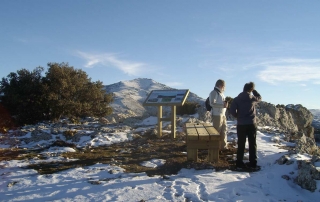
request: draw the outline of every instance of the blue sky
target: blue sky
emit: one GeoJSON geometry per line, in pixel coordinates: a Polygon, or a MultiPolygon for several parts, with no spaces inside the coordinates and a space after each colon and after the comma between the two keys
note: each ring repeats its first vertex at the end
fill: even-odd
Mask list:
{"type": "Polygon", "coordinates": [[[299,1],[295,0],[267,1],[234,1],[204,0],[200,1],[178,0],[171,1],[165,0],[114,1],[108,0],[77,1],[65,0],[46,1],[2,0],[0,4],[0,79],[11,73],[23,68],[31,70],[39,66],[47,68],[48,62],[68,62],[70,66],[84,70],[93,81],[101,80],[105,85],[137,78],[149,78],[178,89],[187,89],[206,99],[217,79],[224,79],[227,85],[225,95],[235,97],[241,92],[245,83],[251,81],[256,82],[256,88],[261,95],[264,101],[274,104],[301,104],[310,109],[320,109],[319,93],[320,81],[320,1],[299,1]]]}

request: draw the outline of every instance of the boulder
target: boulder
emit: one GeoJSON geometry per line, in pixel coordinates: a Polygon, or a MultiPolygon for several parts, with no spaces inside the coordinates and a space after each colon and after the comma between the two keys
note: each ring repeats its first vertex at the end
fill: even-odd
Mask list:
{"type": "Polygon", "coordinates": [[[297,161],[298,167],[298,175],[295,179],[294,182],[301,186],[301,187],[310,191],[313,192],[317,189],[317,184],[315,180],[319,180],[320,173],[319,172],[316,167],[311,163],[313,162],[305,161],[297,161]]]}
{"type": "Polygon", "coordinates": [[[198,119],[204,122],[212,122],[212,118],[210,112],[208,111],[207,110],[204,103],[203,102],[201,106],[196,109],[199,116],[199,118],[198,119]]]}
{"type": "Polygon", "coordinates": [[[314,128],[310,125],[312,124],[313,116],[311,112],[307,109],[301,105],[286,105],[288,106],[280,105],[276,106],[272,104],[264,102],[260,102],[257,106],[257,122],[258,126],[272,126],[291,133],[300,132],[308,137],[314,138],[314,128]]]}
{"type": "MultiPolygon", "coordinates": [[[[286,106],[282,105],[276,105],[262,101],[262,102],[258,103],[256,107],[257,113],[257,125],[261,127],[268,126],[274,127],[278,129],[282,132],[289,134],[293,136],[288,139],[293,141],[300,138],[304,135],[311,138],[314,138],[314,129],[311,125],[313,120],[313,116],[311,112],[306,108],[301,105],[293,105],[291,104],[286,106]]],[[[210,113],[206,109],[203,102],[200,107],[196,110],[199,115],[199,120],[206,122],[210,122],[212,121],[210,113]]],[[[226,116],[228,120],[235,120],[235,118],[230,114],[228,110],[227,111],[226,116]]]]}
{"type": "Polygon", "coordinates": [[[314,138],[306,137],[304,134],[301,138],[296,141],[296,144],[295,149],[297,153],[306,153],[312,155],[320,155],[320,150],[316,143],[314,138]]]}

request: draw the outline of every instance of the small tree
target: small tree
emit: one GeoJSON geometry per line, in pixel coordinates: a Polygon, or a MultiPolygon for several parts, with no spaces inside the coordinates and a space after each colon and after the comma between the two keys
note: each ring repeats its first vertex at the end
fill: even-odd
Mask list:
{"type": "Polygon", "coordinates": [[[12,120],[11,116],[7,110],[3,107],[1,103],[0,104],[0,116],[1,114],[0,119],[0,133],[5,133],[9,130],[7,129],[14,127],[14,124],[12,120]]]}
{"type": "Polygon", "coordinates": [[[19,124],[32,124],[44,120],[54,120],[58,119],[62,116],[66,116],[71,118],[75,118],[89,116],[96,116],[101,117],[112,113],[112,109],[108,106],[113,100],[113,96],[106,93],[101,82],[91,82],[91,80],[84,71],[75,69],[66,63],[48,63],[49,68],[45,78],[41,74],[44,69],[38,66],[34,71],[29,71],[25,69],[20,70],[15,73],[11,73],[0,82],[0,103],[16,121],[19,124]]]}
{"type": "Polygon", "coordinates": [[[47,110],[48,110],[47,105],[45,98],[45,89],[42,83],[43,82],[41,74],[43,70],[42,66],[34,69],[36,70],[31,71],[24,69],[18,70],[17,73],[10,73],[6,78],[2,78],[2,81],[0,83],[1,103],[10,113],[15,119],[17,123],[22,124],[22,123],[29,124],[45,119],[45,115],[47,110]]]}
{"type": "Polygon", "coordinates": [[[46,74],[46,83],[48,87],[48,99],[51,110],[51,119],[58,119],[62,116],[72,117],[76,117],[95,116],[101,117],[112,113],[112,109],[107,105],[113,101],[112,95],[106,94],[105,90],[103,90],[103,84],[99,81],[95,82],[91,82],[91,80],[84,71],[75,69],[71,66],[66,63],[48,63],[49,68],[46,74]]]}

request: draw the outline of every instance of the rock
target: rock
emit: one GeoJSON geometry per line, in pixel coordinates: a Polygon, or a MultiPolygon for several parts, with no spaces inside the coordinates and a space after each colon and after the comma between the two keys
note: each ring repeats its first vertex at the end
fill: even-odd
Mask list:
{"type": "Polygon", "coordinates": [[[206,110],[205,105],[204,107],[204,103],[199,107],[197,108],[197,112],[199,116],[199,120],[206,122],[212,122],[212,118],[210,112],[206,110]]]}
{"type": "Polygon", "coordinates": [[[289,155],[283,155],[283,156],[279,158],[276,162],[277,163],[280,165],[282,165],[288,162],[290,159],[289,155]]]}
{"type": "Polygon", "coordinates": [[[280,105],[276,106],[272,104],[264,102],[260,102],[257,106],[257,122],[258,126],[273,126],[282,130],[287,131],[296,135],[300,138],[302,133],[309,137],[314,138],[314,128],[310,125],[312,124],[313,116],[311,112],[307,109],[301,105],[286,105],[288,106],[280,105]],[[300,132],[300,135],[295,133],[300,132]]]}
{"type": "Polygon", "coordinates": [[[290,180],[291,179],[290,176],[286,175],[282,175],[281,177],[286,180],[290,180]]]}
{"type": "Polygon", "coordinates": [[[99,120],[100,123],[104,124],[108,124],[109,122],[109,120],[107,118],[103,117],[102,116],[99,120]]]}
{"type": "Polygon", "coordinates": [[[158,134],[158,130],[154,129],[152,129],[151,134],[152,135],[153,135],[157,136],[158,134]]]}
{"type": "Polygon", "coordinates": [[[9,182],[7,186],[8,187],[10,188],[11,187],[18,183],[17,181],[11,181],[13,182],[9,182]]]}
{"type": "Polygon", "coordinates": [[[305,161],[297,161],[298,167],[298,175],[294,180],[294,182],[301,186],[303,188],[313,192],[317,189],[316,183],[315,179],[319,179],[319,172],[311,162],[305,161]]]}
{"type": "Polygon", "coordinates": [[[169,124],[167,125],[162,129],[167,130],[171,130],[171,124],[169,124]]]}
{"type": "Polygon", "coordinates": [[[287,105],[286,110],[290,113],[292,114],[292,119],[293,117],[294,121],[298,127],[300,129],[307,128],[305,127],[311,126],[313,120],[313,116],[311,112],[306,108],[299,104],[297,105],[287,105]]]}
{"type": "Polygon", "coordinates": [[[320,150],[315,141],[313,138],[307,137],[304,134],[301,138],[296,141],[296,144],[295,149],[297,153],[305,153],[313,155],[320,155],[320,150]]]}
{"type": "MultiPolygon", "coordinates": [[[[292,137],[289,136],[288,139],[289,141],[293,141],[300,138],[303,134],[308,137],[314,138],[314,129],[311,125],[313,120],[313,116],[311,112],[307,109],[301,105],[286,105],[288,106],[280,105],[276,106],[272,104],[263,101],[258,103],[256,107],[257,111],[257,125],[261,127],[268,126],[275,127],[281,132],[286,133],[291,135],[292,137]]],[[[207,112],[204,104],[196,110],[199,115],[199,120],[206,122],[212,122],[211,116],[210,112],[207,112]]],[[[228,120],[235,120],[235,118],[231,116],[227,110],[226,116],[228,120]]],[[[320,140],[320,135],[316,137],[320,140]]]]}

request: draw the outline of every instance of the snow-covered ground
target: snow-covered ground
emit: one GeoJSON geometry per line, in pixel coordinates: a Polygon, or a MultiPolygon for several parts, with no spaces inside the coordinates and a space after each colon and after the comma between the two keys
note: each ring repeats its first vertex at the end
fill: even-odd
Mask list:
{"type": "MultiPolygon", "coordinates": [[[[293,145],[284,141],[281,134],[271,133],[263,133],[259,131],[257,137],[259,164],[262,168],[260,172],[249,173],[227,170],[218,172],[211,169],[204,170],[182,169],[177,175],[148,177],[145,173],[125,173],[122,168],[100,163],[86,167],[80,167],[63,171],[58,173],[41,175],[34,170],[24,168],[26,165],[43,161],[39,159],[0,161],[0,201],[82,201],[195,201],[229,201],[261,201],[265,202],[292,201],[299,201],[308,202],[319,201],[320,195],[320,181],[317,181],[317,190],[313,192],[303,189],[293,181],[297,173],[297,166],[296,162],[290,165],[280,165],[274,162],[288,152],[275,145],[293,145]]],[[[113,140],[107,139],[102,135],[93,140],[84,138],[79,141],[80,146],[89,142],[109,145],[113,142],[126,141],[130,135],[120,132],[113,136],[113,140]]],[[[50,153],[73,152],[72,148],[53,147],[47,150],[48,157],[45,161],[67,160],[72,162],[72,159],[67,159],[54,155],[50,158],[50,153]]],[[[235,122],[228,122],[229,133],[228,140],[230,141],[236,138],[235,122]]],[[[144,166],[156,167],[166,163],[161,159],[154,159],[143,163],[144,166]]],[[[154,117],[150,117],[142,121],[141,125],[148,127],[154,126],[158,120],[154,117]]],[[[306,154],[290,155],[292,161],[311,158],[306,154]]],[[[24,148],[34,146],[35,142],[23,145],[24,148]]],[[[0,145],[3,149],[9,146],[0,145]]],[[[144,130],[141,126],[139,130],[144,130]]]]}

